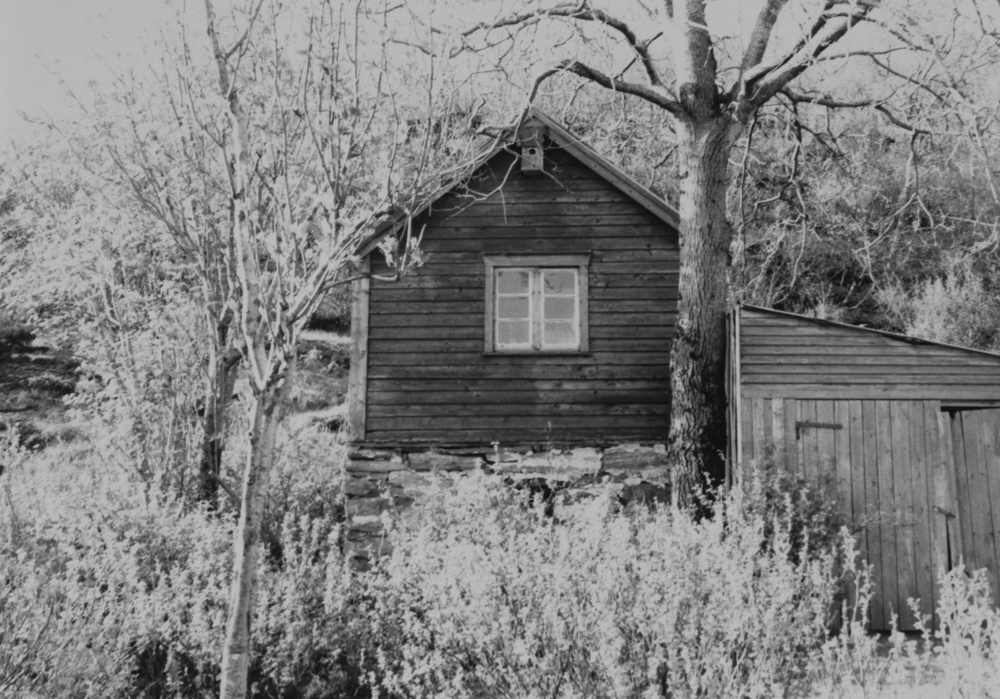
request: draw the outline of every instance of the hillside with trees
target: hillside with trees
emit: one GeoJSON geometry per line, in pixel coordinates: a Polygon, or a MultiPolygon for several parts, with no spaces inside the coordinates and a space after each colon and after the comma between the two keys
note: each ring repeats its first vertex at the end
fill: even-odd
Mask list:
{"type": "MultiPolygon", "coordinates": [[[[283,2],[207,0],[193,8],[177,3],[174,23],[159,30],[144,65],[107,64],[108,73],[84,85],[65,85],[72,117],[31,116],[32,130],[5,149],[0,164],[0,696],[312,696],[837,696],[931,685],[956,696],[976,695],[1000,680],[1000,620],[985,575],[957,570],[944,579],[939,628],[919,639],[864,634],[869,576],[822,486],[763,467],[746,491],[700,496],[701,473],[720,473],[725,452],[722,318],[730,304],[742,302],[1000,352],[1000,6],[981,0],[882,2],[875,0],[768,0],[740,5],[719,1],[492,3],[283,2]],[[490,474],[432,483],[433,501],[393,523],[385,554],[367,571],[352,570],[344,554],[343,422],[348,372],[351,283],[362,274],[357,251],[386,220],[409,221],[431,194],[470,175],[470,165],[515,125],[532,103],[680,211],[680,315],[671,363],[672,412],[667,452],[674,466],[672,506],[631,503],[598,483],[544,502],[490,474]]],[[[378,244],[393,275],[405,275],[422,265],[421,230],[406,224],[378,244]]]]}

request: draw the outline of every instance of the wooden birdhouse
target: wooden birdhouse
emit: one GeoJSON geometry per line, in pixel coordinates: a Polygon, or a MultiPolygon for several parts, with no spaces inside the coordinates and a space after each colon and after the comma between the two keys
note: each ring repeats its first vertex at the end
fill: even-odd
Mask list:
{"type": "Polygon", "coordinates": [[[524,173],[540,172],[544,171],[544,147],[543,140],[544,134],[542,125],[528,122],[522,127],[518,134],[518,140],[521,151],[520,155],[521,169],[524,173]]]}

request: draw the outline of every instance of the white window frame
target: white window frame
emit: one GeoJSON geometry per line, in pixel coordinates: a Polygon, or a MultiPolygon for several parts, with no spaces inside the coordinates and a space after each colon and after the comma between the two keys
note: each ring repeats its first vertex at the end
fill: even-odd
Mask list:
{"type": "Polygon", "coordinates": [[[489,354],[576,354],[589,352],[588,313],[588,279],[589,255],[485,256],[485,340],[484,351],[489,354]],[[541,281],[546,270],[568,270],[576,273],[576,298],[574,322],[576,326],[578,341],[575,345],[547,345],[544,341],[544,293],[541,281]],[[529,305],[530,329],[528,343],[498,345],[497,325],[501,318],[499,314],[500,294],[496,285],[497,271],[507,269],[529,271],[529,305]]]}

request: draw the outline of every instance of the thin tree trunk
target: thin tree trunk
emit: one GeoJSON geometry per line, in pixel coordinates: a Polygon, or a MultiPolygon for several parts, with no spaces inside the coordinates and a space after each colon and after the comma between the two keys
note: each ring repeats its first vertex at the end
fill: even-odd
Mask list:
{"type": "Polygon", "coordinates": [[[264,391],[253,396],[250,442],[250,452],[243,476],[240,515],[234,535],[234,558],[221,670],[220,695],[221,699],[242,699],[246,698],[251,648],[251,617],[261,550],[260,534],[266,483],[274,462],[276,439],[287,392],[284,387],[290,385],[291,377],[290,372],[279,385],[269,385],[264,391]]]}
{"type": "Polygon", "coordinates": [[[738,125],[724,114],[714,118],[679,125],[681,185],[679,203],[681,241],[678,314],[671,354],[671,416],[669,434],[669,453],[673,471],[674,503],[679,506],[689,506],[703,474],[714,480],[724,476],[725,432],[725,315],[729,299],[730,246],[732,241],[732,229],[726,217],[726,194],[728,186],[728,153],[739,131],[738,125]]]}
{"type": "Polygon", "coordinates": [[[215,354],[210,358],[209,373],[204,399],[203,432],[199,473],[199,499],[213,507],[216,501],[220,483],[221,467],[225,444],[227,422],[226,418],[235,386],[236,372],[240,355],[234,349],[219,354],[215,354]]]}

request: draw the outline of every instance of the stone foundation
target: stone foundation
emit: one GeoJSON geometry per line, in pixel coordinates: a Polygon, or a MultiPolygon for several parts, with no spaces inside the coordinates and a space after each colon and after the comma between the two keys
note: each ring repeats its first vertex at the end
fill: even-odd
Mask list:
{"type": "Polygon", "coordinates": [[[432,486],[436,477],[459,477],[464,473],[479,471],[502,476],[514,485],[547,491],[578,488],[607,481],[616,485],[623,500],[664,499],[669,473],[664,445],[621,444],[606,448],[584,447],[539,452],[511,450],[497,447],[419,451],[392,449],[355,448],[349,452],[345,475],[346,515],[344,534],[347,554],[355,565],[364,567],[373,553],[388,552],[383,530],[385,516],[420,501],[432,486]]]}

